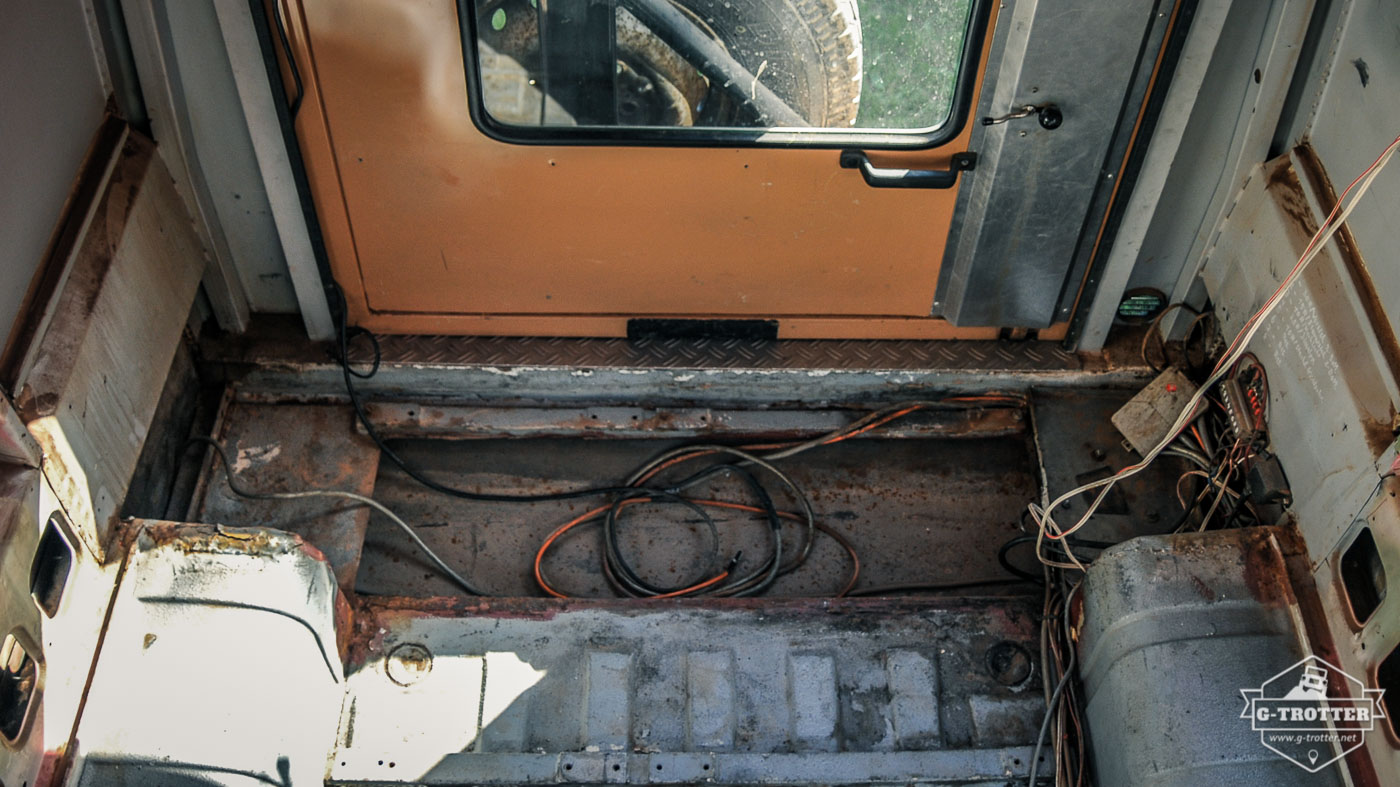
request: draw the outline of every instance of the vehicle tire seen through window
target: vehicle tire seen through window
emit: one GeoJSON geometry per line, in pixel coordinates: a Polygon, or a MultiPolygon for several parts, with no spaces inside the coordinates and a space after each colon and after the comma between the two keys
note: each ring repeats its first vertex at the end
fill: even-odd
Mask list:
{"type": "MultiPolygon", "coordinates": [[[[855,125],[860,102],[863,59],[861,28],[857,0],[670,0],[704,36],[720,43],[736,61],[815,127],[848,128],[855,125]]],[[[762,125],[756,112],[722,86],[714,84],[618,3],[616,13],[617,76],[614,97],[618,126],[648,126],[754,127],[762,125]]],[[[528,73],[530,85],[549,82],[543,71],[535,4],[529,0],[480,0],[476,5],[478,37],[484,50],[510,58],[528,73]]],[[[488,92],[487,110],[504,122],[556,125],[571,125],[571,119],[553,109],[523,114],[496,111],[488,92]]],[[[569,6],[570,0],[553,0],[554,14],[569,6]]]]}

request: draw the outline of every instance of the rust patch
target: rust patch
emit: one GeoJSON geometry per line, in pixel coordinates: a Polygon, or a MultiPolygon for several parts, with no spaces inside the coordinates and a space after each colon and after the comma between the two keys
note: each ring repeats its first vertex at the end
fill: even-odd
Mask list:
{"type": "Polygon", "coordinates": [[[601,610],[618,614],[642,615],[670,609],[704,609],[717,612],[751,611],[773,616],[807,616],[811,615],[878,616],[928,610],[998,610],[1004,607],[1006,598],[947,598],[943,599],[879,597],[861,598],[757,598],[599,599],[564,599],[529,597],[499,598],[475,597],[360,597],[355,600],[357,632],[368,632],[396,621],[414,618],[471,617],[549,620],[563,613],[601,610]]]}
{"type": "Polygon", "coordinates": [[[175,522],[146,523],[138,539],[138,546],[143,550],[158,548],[173,548],[189,554],[238,554],[254,556],[275,556],[305,550],[308,546],[295,534],[261,528],[229,528],[207,525],[193,525],[175,522]]]}
{"type": "Polygon", "coordinates": [[[65,202],[59,222],[25,295],[18,313],[22,316],[0,354],[0,382],[13,391],[18,382],[19,367],[25,354],[38,335],[44,310],[39,306],[50,301],[58,290],[67,260],[82,240],[82,230],[88,209],[103,198],[104,174],[108,164],[115,156],[127,133],[126,122],[109,113],[104,119],[84,157],[77,179],[65,202]]]}
{"type": "Polygon", "coordinates": [[[1379,458],[1395,441],[1396,437],[1400,432],[1400,417],[1393,402],[1388,404],[1388,418],[1374,418],[1362,417],[1361,426],[1367,444],[1370,449],[1373,458],[1379,458]]]}
{"type": "MultiPolygon", "coordinates": [[[[401,631],[416,618],[478,618],[547,621],[568,612],[601,611],[622,615],[642,615],[675,610],[702,610],[715,613],[744,612],[785,619],[830,620],[838,616],[842,626],[853,629],[874,631],[891,617],[922,613],[986,613],[1002,638],[1032,637],[1037,623],[1031,611],[1008,605],[1008,598],[887,598],[883,597],[827,599],[811,598],[702,598],[654,600],[646,599],[589,599],[449,597],[378,597],[352,598],[351,622],[342,629],[351,632],[345,654],[346,669],[353,671],[387,652],[386,639],[393,630],[401,631]]],[[[342,631],[338,617],[337,632],[342,631]]]]}
{"type": "Polygon", "coordinates": [[[1292,221],[1295,226],[1309,237],[1317,232],[1318,225],[1306,198],[1301,181],[1287,157],[1280,157],[1272,168],[1267,170],[1266,190],[1273,194],[1280,208],[1292,221]]]}
{"type": "MultiPolygon", "coordinates": [[[[1335,665],[1344,664],[1329,625],[1329,616],[1318,593],[1311,562],[1303,539],[1295,524],[1274,530],[1285,570],[1298,590],[1296,599],[1306,638],[1314,654],[1335,665]]],[[[1368,753],[1369,747],[1364,746],[1350,752],[1345,759],[1353,782],[1362,787],[1376,787],[1381,783],[1368,753]]],[[[1329,687],[1329,696],[1348,696],[1348,682],[1342,681],[1329,687]]]]}
{"type": "Polygon", "coordinates": [[[1246,586],[1254,599],[1267,606],[1281,606],[1293,602],[1293,593],[1279,547],[1272,534],[1274,529],[1262,529],[1241,531],[1241,566],[1246,586]]]}
{"type": "Polygon", "coordinates": [[[343,592],[337,588],[334,604],[334,626],[337,654],[341,664],[348,664],[351,656],[352,645],[355,639],[357,619],[353,605],[343,592]]]}
{"type": "Polygon", "coordinates": [[[1213,603],[1217,597],[1217,593],[1209,586],[1197,576],[1193,574],[1190,578],[1193,588],[1206,600],[1213,603]]]}
{"type": "Polygon", "coordinates": [[[32,387],[26,384],[21,389],[15,399],[14,404],[16,411],[23,422],[29,422],[53,414],[56,410],[59,400],[58,393],[48,392],[37,395],[32,387]]]}
{"type": "MultiPolygon", "coordinates": [[[[1400,379],[1400,342],[1392,328],[1384,306],[1348,224],[1343,224],[1333,236],[1352,281],[1392,377],[1400,379]]],[[[1306,175],[1317,191],[1322,210],[1331,210],[1337,203],[1336,191],[1315,151],[1309,143],[1296,147],[1293,151],[1306,175]]]]}
{"type": "Polygon", "coordinates": [[[72,762],[68,747],[64,746],[59,751],[50,750],[44,752],[33,782],[36,787],[51,787],[66,783],[68,771],[72,762]]]}

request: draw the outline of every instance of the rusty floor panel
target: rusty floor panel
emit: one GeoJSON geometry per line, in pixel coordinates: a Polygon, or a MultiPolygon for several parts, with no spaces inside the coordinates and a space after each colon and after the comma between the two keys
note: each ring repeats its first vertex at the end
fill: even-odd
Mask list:
{"type": "MultiPolygon", "coordinates": [[[[1019,513],[1037,494],[1036,477],[1024,435],[991,439],[859,439],[809,452],[780,464],[807,493],[819,520],[842,533],[856,545],[862,564],[861,587],[898,582],[950,582],[1007,577],[995,561],[998,546],[1019,534],[1019,513]]],[[[464,501],[424,490],[398,469],[385,462],[376,485],[377,498],[418,527],[419,536],[474,582],[499,595],[540,595],[530,570],[535,550],[554,528],[599,503],[593,500],[523,505],[464,501]]],[[[436,478],[468,488],[523,492],[530,489],[554,491],[621,479],[644,460],[683,442],[672,440],[589,440],[544,438],[527,440],[401,441],[395,451],[436,478]]],[[[708,533],[689,511],[672,506],[649,506],[627,516],[619,528],[623,551],[644,577],[664,585],[679,585],[704,571],[698,563],[710,550],[708,533]]],[[[415,552],[407,538],[376,514],[366,544],[357,590],[366,594],[419,596],[454,595],[460,592],[415,552]]],[[[612,596],[600,572],[600,528],[587,526],[563,541],[544,566],[558,588],[586,597],[612,596]]],[[[845,550],[820,533],[807,564],[778,580],[769,596],[830,596],[843,587],[851,567],[845,550]]],[[[741,550],[750,567],[770,553],[766,527],[755,516],[717,517],[724,559],[741,550]]],[[[715,484],[714,498],[749,500],[738,484],[715,484]]],[[[797,544],[798,529],[786,528],[787,544],[797,544]]]]}
{"type": "MultiPolygon", "coordinates": [[[[1034,401],[1035,427],[1044,460],[1047,485],[1053,496],[1119,471],[1139,460],[1109,419],[1130,397],[1134,391],[1088,389],[1077,391],[1052,391],[1038,393],[1034,401]]],[[[1116,543],[1139,535],[1166,533],[1183,510],[1175,495],[1175,484],[1181,473],[1193,468],[1183,460],[1172,456],[1162,456],[1144,471],[1117,484],[1079,536],[1086,539],[1116,543]]],[[[1055,513],[1058,521],[1071,524],[1086,510],[1094,495],[1085,494],[1071,500],[1055,513]]]]}
{"type": "MultiPolygon", "coordinates": [[[[996,559],[998,547],[1022,533],[1024,505],[1040,496],[1034,444],[1021,421],[991,410],[963,424],[941,415],[908,420],[872,436],[818,449],[781,464],[808,493],[819,520],[851,539],[863,564],[858,589],[894,583],[949,583],[1008,578],[996,559]]],[[[551,530],[600,502],[595,500],[524,504],[466,501],[425,490],[388,462],[380,466],[378,450],[355,430],[348,406],[229,401],[216,436],[231,450],[242,484],[262,492],[333,488],[371,494],[402,516],[442,558],[496,596],[540,596],[532,571],[533,555],[551,530]]],[[[817,434],[849,416],[826,412],[705,411],[692,418],[661,418],[680,434],[638,440],[631,411],[559,409],[559,432],[542,429],[549,411],[501,409],[464,411],[484,427],[469,440],[406,438],[393,442],[401,456],[443,482],[481,491],[540,492],[618,482],[641,462],[665,449],[701,438],[691,427],[704,423],[712,437],[738,441],[767,420],[791,428],[805,417],[817,434]],[[522,438],[521,430],[554,436],[522,438]]],[[[459,594],[389,521],[364,509],[328,501],[249,501],[232,496],[220,467],[206,472],[191,509],[191,521],[274,527],[299,533],[329,556],[343,587],[369,595],[423,597],[459,594]]],[[[648,505],[629,512],[620,528],[623,551],[643,576],[659,584],[679,586],[709,574],[709,560],[721,563],[739,551],[752,566],[771,550],[766,528],[755,516],[717,513],[718,549],[701,520],[681,508],[648,505]]],[[[1050,456],[1050,490],[1062,490],[1133,461],[1107,418],[1130,392],[1089,391],[1036,396],[1034,417],[1041,451],[1050,456]]],[[[1178,470],[1165,460],[1117,489],[1086,535],[1113,540],[1163,531],[1179,509],[1169,490],[1178,470]]],[[[557,587],[573,596],[613,596],[602,576],[599,527],[588,524],[562,540],[543,565],[557,587]]],[[[779,579],[767,595],[793,597],[831,596],[843,587],[851,569],[850,557],[832,538],[819,534],[806,565],[779,579]]],[[[391,433],[439,437],[443,431],[417,414],[411,423],[383,424],[391,433]]],[[[715,498],[748,500],[743,488],[721,482],[708,489],[715,498]]],[[[1012,554],[1013,562],[1030,569],[1032,557],[1024,546],[1012,554]]],[[[1025,593],[1025,588],[977,588],[976,593],[1025,593]]],[[[799,544],[799,530],[787,528],[785,546],[799,544]]]]}
{"type": "MultiPolygon", "coordinates": [[[[235,466],[236,481],[244,488],[258,492],[291,492],[312,489],[334,489],[372,495],[380,456],[377,446],[353,429],[353,414],[348,406],[298,405],[294,404],[266,405],[235,402],[228,404],[215,438],[225,446],[235,466]]],[[[188,521],[233,526],[270,527],[297,533],[327,556],[343,589],[352,589],[369,520],[368,509],[341,501],[318,499],[296,500],[253,500],[235,496],[226,483],[226,469],[209,454],[203,481],[195,490],[188,521]]]]}

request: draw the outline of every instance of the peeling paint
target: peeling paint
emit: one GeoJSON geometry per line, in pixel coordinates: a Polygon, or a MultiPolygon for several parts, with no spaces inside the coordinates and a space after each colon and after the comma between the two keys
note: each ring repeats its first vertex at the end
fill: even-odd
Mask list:
{"type": "Polygon", "coordinates": [[[280,443],[272,443],[264,446],[254,446],[238,449],[237,455],[233,465],[233,471],[235,475],[240,474],[254,466],[268,463],[277,458],[281,453],[280,443]]]}
{"type": "Polygon", "coordinates": [[[489,366],[485,367],[482,367],[482,370],[488,373],[508,377],[518,377],[521,373],[521,369],[517,368],[505,369],[501,369],[497,367],[489,366]]]}

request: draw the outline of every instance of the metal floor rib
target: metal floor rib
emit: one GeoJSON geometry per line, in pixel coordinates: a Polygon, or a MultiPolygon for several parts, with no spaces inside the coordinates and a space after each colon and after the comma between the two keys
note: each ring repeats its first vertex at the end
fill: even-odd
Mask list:
{"type": "Polygon", "coordinates": [[[358,612],[338,746],[330,771],[330,783],[351,784],[404,780],[423,785],[605,783],[650,784],[1001,784],[1025,778],[1045,701],[1035,660],[1038,599],[933,604],[890,600],[813,602],[764,600],[588,607],[541,600],[495,600],[427,611],[391,601],[365,604],[358,612]]]}

